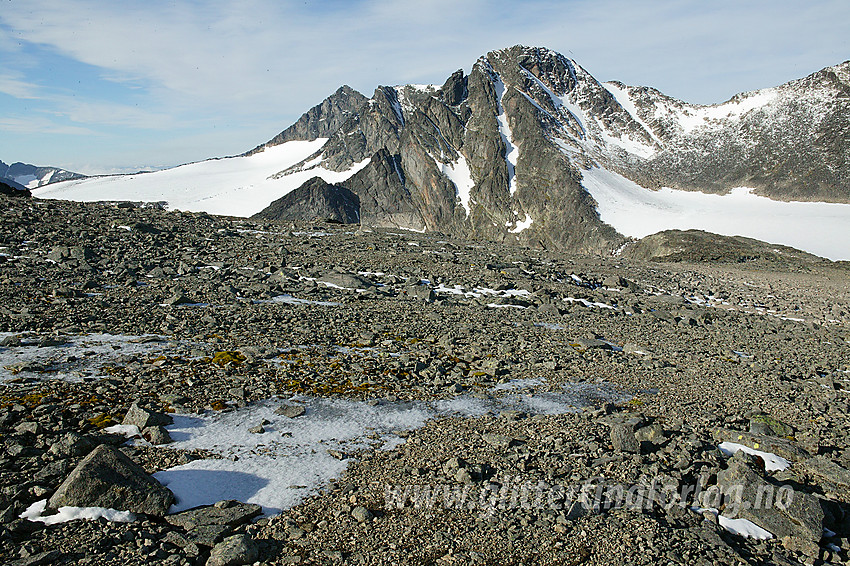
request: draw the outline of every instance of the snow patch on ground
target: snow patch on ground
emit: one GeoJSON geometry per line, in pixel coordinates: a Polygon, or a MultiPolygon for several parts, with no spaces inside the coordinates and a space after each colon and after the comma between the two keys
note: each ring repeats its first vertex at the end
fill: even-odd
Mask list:
{"type": "Polygon", "coordinates": [[[718,509],[712,508],[707,508],[693,507],[690,509],[699,514],[710,512],[716,516],[721,527],[731,533],[748,538],[753,538],[757,540],[767,540],[773,538],[773,534],[752,522],[746,519],[731,519],[719,514],[718,509]]]}
{"type": "Polygon", "coordinates": [[[765,462],[765,471],[781,471],[787,469],[790,465],[789,461],[775,454],[754,449],[747,446],[731,442],[723,442],[718,447],[723,454],[728,457],[733,455],[740,450],[751,455],[760,457],[765,462]]]}
{"type": "MultiPolygon", "coordinates": [[[[145,337],[101,334],[63,337],[67,342],[59,345],[38,347],[41,337],[22,335],[22,346],[0,347],[0,382],[16,377],[64,379],[70,381],[77,381],[84,377],[99,377],[102,367],[118,362],[125,355],[153,354],[169,348],[169,342],[154,336],[145,337]]],[[[16,333],[0,333],[1,340],[16,333]]]]}
{"type": "Polygon", "coordinates": [[[174,492],[178,502],[169,511],[174,512],[227,499],[260,504],[268,515],[292,507],[342,473],[348,464],[327,451],[354,457],[358,451],[396,445],[400,443],[393,431],[410,430],[423,426],[428,419],[451,415],[473,417],[505,410],[518,410],[541,414],[558,414],[575,411],[599,398],[621,403],[627,398],[602,384],[571,384],[558,391],[530,394],[519,391],[532,383],[517,384],[517,390],[501,398],[485,399],[463,396],[448,400],[431,402],[382,402],[376,405],[358,401],[298,396],[287,400],[285,404],[301,404],[307,410],[303,416],[292,419],[274,413],[284,401],[270,400],[232,411],[200,415],[174,415],[174,424],[167,427],[174,442],[167,446],[177,449],[206,449],[221,455],[221,459],[198,460],[153,474],[155,478],[174,492]],[[264,433],[250,433],[249,429],[263,422],[264,433]]]}
{"type": "Polygon", "coordinates": [[[834,260],[850,260],[850,204],[776,201],[752,194],[751,189],[738,188],[723,196],[664,188],[658,191],[647,190],[619,174],[600,168],[593,168],[583,173],[582,185],[596,200],[600,218],[625,236],[639,238],[665,230],[676,229],[698,229],[730,236],[739,235],[790,246],[834,260]]]}
{"type": "Polygon", "coordinates": [[[223,215],[248,217],[260,211],[273,201],[292,191],[311,178],[317,176],[329,183],[338,183],[348,178],[367,165],[368,159],[343,172],[330,171],[320,167],[320,160],[315,158],[296,171],[286,174],[278,175],[319,151],[328,139],[320,138],[314,141],[292,141],[271,147],[252,155],[209,160],[144,174],[96,177],[55,183],[32,191],[35,197],[50,199],[65,199],[79,201],[123,200],[153,202],[166,201],[170,209],[174,209],[223,215]]]}
{"type": "Polygon", "coordinates": [[[104,519],[114,522],[132,522],[136,520],[136,516],[132,512],[98,507],[78,507],[66,506],[60,507],[56,514],[43,515],[48,501],[44,499],[31,504],[19,517],[34,522],[40,522],[46,525],[53,525],[79,519],[92,520],[104,519]]]}

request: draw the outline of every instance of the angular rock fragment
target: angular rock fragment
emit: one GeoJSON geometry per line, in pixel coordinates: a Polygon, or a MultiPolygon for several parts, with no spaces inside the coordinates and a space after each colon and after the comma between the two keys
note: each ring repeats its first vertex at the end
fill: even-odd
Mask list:
{"type": "Polygon", "coordinates": [[[238,534],[227,538],[218,544],[211,550],[209,558],[206,563],[207,566],[240,566],[254,563],[258,556],[258,548],[256,544],[248,535],[242,534],[238,534]]]}
{"type": "Polygon", "coordinates": [[[717,473],[717,484],[727,501],[724,517],[748,519],[779,538],[791,536],[817,542],[822,537],[824,516],[819,500],[810,494],[793,489],[789,486],[777,486],[768,482],[751,469],[744,461],[732,459],[729,468],[717,473]]]}
{"type": "Polygon", "coordinates": [[[148,410],[141,407],[136,403],[133,403],[123,419],[122,424],[127,425],[134,425],[143,430],[149,427],[164,426],[174,423],[172,417],[166,414],[148,410]]]}
{"type": "Polygon", "coordinates": [[[87,507],[100,507],[161,516],[165,514],[170,506],[175,501],[172,493],[144,471],[140,466],[114,447],[103,444],[96,448],[78,464],[49,500],[48,507],[54,509],[64,506],[87,507]]]}

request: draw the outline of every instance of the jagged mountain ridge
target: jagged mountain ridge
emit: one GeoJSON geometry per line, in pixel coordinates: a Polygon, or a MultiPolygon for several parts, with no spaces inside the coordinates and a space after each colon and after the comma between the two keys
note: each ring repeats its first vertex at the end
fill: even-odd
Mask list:
{"type": "MultiPolygon", "coordinates": [[[[593,200],[581,185],[583,171],[595,166],[610,169],[648,188],[667,187],[723,193],[734,187],[749,186],[774,199],[849,201],[847,123],[850,107],[850,61],[781,86],[739,95],[720,105],[700,106],[679,101],[650,88],[599,82],[573,60],[547,49],[517,46],[481,56],[468,76],[458,70],[441,86],[380,87],[353,113],[354,91],[339,91],[299,120],[301,131],[330,132],[314,121],[328,122],[327,109],[345,108],[346,118],[319,152],[291,169],[302,173],[305,162],[341,173],[368,159],[370,164],[341,183],[360,196],[363,223],[442,231],[464,236],[538,244],[584,252],[601,252],[619,244],[623,238],[599,220],[593,200]]],[[[294,125],[275,139],[292,139],[294,125]]]]}
{"type": "Polygon", "coordinates": [[[43,167],[17,162],[10,165],[0,161],[0,178],[4,178],[12,181],[29,189],[34,189],[52,183],[68,180],[85,178],[81,174],[54,167],[43,167]]]}
{"type": "Polygon", "coordinates": [[[457,70],[441,85],[379,86],[369,98],[345,85],[269,141],[241,155],[193,163],[142,175],[107,176],[59,183],[33,190],[38,198],[165,202],[170,207],[242,217],[264,212],[266,217],[311,219],[338,215],[333,195],[348,194],[316,183],[315,178],[350,191],[357,197],[358,211],[341,215],[367,226],[439,231],[462,239],[482,239],[593,254],[618,251],[629,237],[638,238],[663,230],[692,229],[764,239],[841,260],[850,256],[850,213],[850,206],[780,202],[747,195],[747,189],[779,199],[850,202],[848,140],[850,62],[828,68],[786,85],[739,95],[722,104],[702,106],[679,101],[650,88],[599,82],[576,62],[548,49],[517,46],[482,55],[468,74],[457,70]],[[721,201],[704,193],[731,193],[721,201]]]}

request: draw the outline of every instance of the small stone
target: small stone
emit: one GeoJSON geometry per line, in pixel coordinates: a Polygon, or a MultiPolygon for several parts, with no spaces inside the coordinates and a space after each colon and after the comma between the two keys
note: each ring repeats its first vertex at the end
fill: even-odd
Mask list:
{"type": "Polygon", "coordinates": [[[455,480],[460,483],[469,484],[473,482],[473,479],[471,474],[467,469],[461,468],[457,470],[455,476],[455,480]]]}
{"type": "Polygon", "coordinates": [[[497,434],[493,433],[485,433],[482,437],[484,442],[498,449],[502,450],[507,449],[510,445],[513,439],[507,436],[497,434]]]}
{"type": "Polygon", "coordinates": [[[240,566],[253,563],[257,559],[259,552],[257,545],[250,537],[244,534],[239,534],[228,537],[211,549],[210,556],[206,563],[207,566],[240,566]]]}
{"type": "Polygon", "coordinates": [[[360,523],[364,523],[371,520],[374,516],[372,512],[363,506],[356,506],[351,512],[352,517],[360,523]]]}
{"type": "Polygon", "coordinates": [[[306,413],[306,409],[301,405],[284,405],[275,410],[275,414],[281,415],[290,418],[295,418],[303,415],[306,413]]]}
{"type": "Polygon", "coordinates": [[[257,434],[261,434],[266,432],[265,429],[262,424],[259,424],[249,429],[249,432],[252,433],[257,434]]]}
{"type": "Polygon", "coordinates": [[[127,412],[122,422],[125,425],[134,425],[143,430],[149,427],[169,425],[173,423],[173,418],[166,414],[148,410],[138,406],[138,403],[133,403],[127,412]]]}
{"type": "Polygon", "coordinates": [[[154,445],[162,445],[171,443],[172,439],[166,429],[161,426],[152,426],[144,429],[141,432],[142,437],[154,445]]]}

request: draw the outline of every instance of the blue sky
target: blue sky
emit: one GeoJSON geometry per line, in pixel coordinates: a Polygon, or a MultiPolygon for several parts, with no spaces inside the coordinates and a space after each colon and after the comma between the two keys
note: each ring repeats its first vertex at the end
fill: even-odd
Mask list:
{"type": "Polygon", "coordinates": [[[85,173],[125,172],[241,153],[274,136],[341,85],[348,84],[369,96],[378,84],[441,83],[458,67],[469,71],[476,59],[487,51],[516,44],[547,46],[576,60],[599,80],[619,80],[628,84],[652,86],[669,95],[695,103],[721,102],[742,91],[774,86],[850,58],[850,3],[845,0],[797,1],[775,0],[565,0],[493,1],[477,0],[368,0],[292,1],[288,0],[202,1],[4,0],[0,6],[0,160],[58,166],[85,173]]]}

